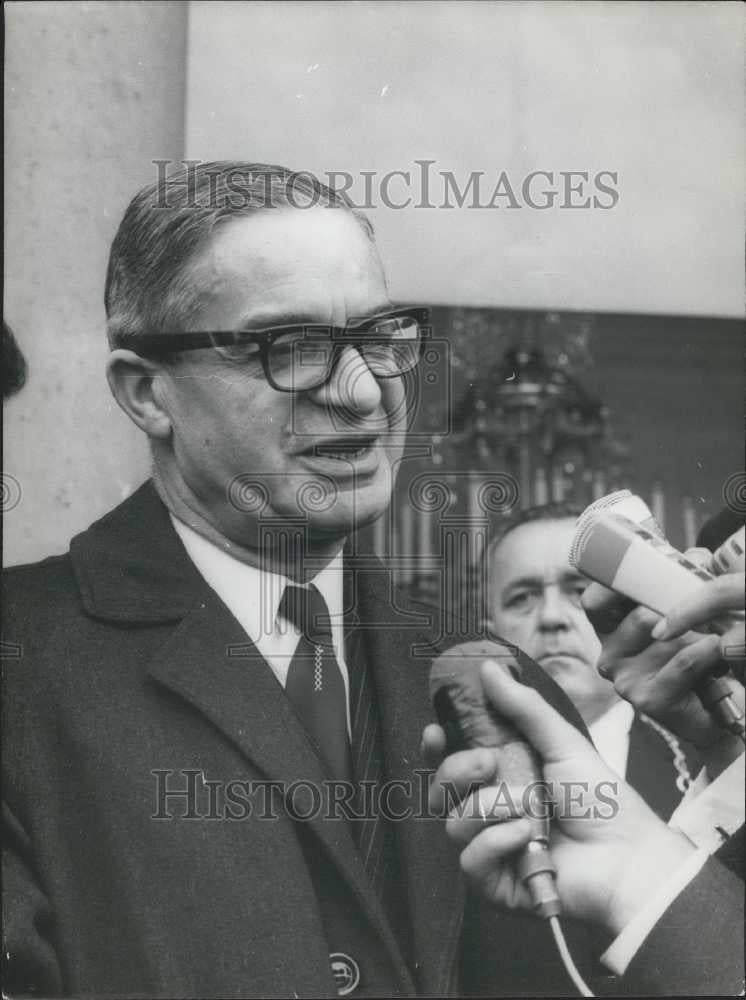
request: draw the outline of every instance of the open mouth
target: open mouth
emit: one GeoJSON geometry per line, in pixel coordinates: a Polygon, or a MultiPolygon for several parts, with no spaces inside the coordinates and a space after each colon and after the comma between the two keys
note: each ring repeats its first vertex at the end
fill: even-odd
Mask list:
{"type": "Polygon", "coordinates": [[[376,440],[374,436],[367,437],[341,438],[314,445],[303,453],[315,456],[340,460],[354,460],[367,454],[372,448],[376,440]]]}

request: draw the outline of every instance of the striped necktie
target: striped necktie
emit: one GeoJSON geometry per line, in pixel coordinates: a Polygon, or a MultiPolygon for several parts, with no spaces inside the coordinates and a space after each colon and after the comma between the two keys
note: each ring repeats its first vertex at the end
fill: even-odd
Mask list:
{"type": "Polygon", "coordinates": [[[335,779],[351,781],[350,747],[347,729],[347,706],[344,680],[334,652],[328,608],[321,594],[314,585],[304,588],[287,585],[277,612],[302,633],[289,667],[285,690],[317,753],[335,779]]]}

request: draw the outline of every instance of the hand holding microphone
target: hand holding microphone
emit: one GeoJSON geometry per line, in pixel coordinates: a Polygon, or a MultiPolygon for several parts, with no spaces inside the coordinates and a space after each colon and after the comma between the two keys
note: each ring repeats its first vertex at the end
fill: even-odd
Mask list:
{"type": "MultiPolygon", "coordinates": [[[[503,648],[492,641],[476,641],[461,644],[440,655],[433,664],[430,676],[430,695],[450,749],[455,750],[483,748],[493,754],[495,771],[501,781],[514,789],[530,786],[540,792],[528,806],[531,814],[526,817],[531,827],[531,838],[521,854],[518,872],[533,901],[537,913],[544,917],[557,916],[561,908],[555,885],[555,869],[548,852],[549,825],[545,802],[541,802],[542,780],[541,763],[536,753],[511,723],[498,715],[493,704],[485,698],[481,667],[486,657],[497,655],[503,659],[502,668],[509,670],[512,676],[520,677],[520,668],[511,655],[505,662],[503,648]]],[[[483,809],[479,817],[486,818],[483,809]]]]}
{"type": "MultiPolygon", "coordinates": [[[[657,619],[646,614],[644,607],[664,616],[681,602],[698,602],[708,586],[719,587],[712,572],[699,559],[680,553],[669,545],[643,501],[625,490],[604,497],[589,506],[578,522],[570,560],[581,572],[642,607],[619,622],[613,622],[609,611],[615,604],[599,597],[598,588],[589,588],[582,601],[592,622],[606,636],[598,671],[614,681],[618,691],[643,711],[649,710],[619,687],[624,673],[624,643],[632,644],[632,655],[640,654],[653,640],[654,636],[641,643],[633,633],[641,628],[651,630],[657,619]],[[613,650],[620,636],[623,640],[621,650],[613,650]]],[[[716,666],[724,673],[719,661],[717,641],[690,633],[680,639],[680,650],[672,650],[671,655],[679,658],[680,678],[670,672],[677,699],[684,697],[684,718],[691,717],[696,730],[706,728],[692,703],[692,673],[696,674],[696,691],[703,704],[720,725],[744,742],[744,714],[737,695],[727,680],[713,676],[716,666]],[[683,647],[700,643],[696,651],[683,652],[683,647]]],[[[710,618],[707,625],[722,636],[743,629],[743,610],[736,607],[721,607],[718,615],[710,618]]],[[[711,567],[716,570],[733,567],[743,556],[743,540],[735,536],[718,550],[711,567]]],[[[661,649],[650,651],[657,656],[661,649]]],[[[627,604],[622,611],[630,612],[627,604]]]]}
{"type": "MultiPolygon", "coordinates": [[[[650,634],[661,616],[640,605],[628,614],[614,630],[601,636],[602,646],[597,668],[600,674],[613,683],[618,694],[641,712],[660,722],[675,734],[695,746],[711,780],[744,750],[738,737],[721,728],[697,695],[695,689],[698,681],[709,676],[720,662],[720,636],[689,633],[657,642],[650,634]]],[[[614,596],[595,583],[583,594],[583,601],[599,603],[614,596]]],[[[744,689],[735,682],[728,681],[732,697],[742,703],[744,689]]]]}
{"type": "MultiPolygon", "coordinates": [[[[695,848],[684,836],[668,828],[632,789],[607,767],[588,740],[541,698],[537,692],[516,680],[509,670],[495,662],[485,662],[479,668],[483,700],[510,731],[521,735],[537,756],[556,809],[549,830],[549,852],[557,873],[556,884],[565,914],[595,923],[615,936],[695,848]]],[[[520,852],[536,838],[535,822],[521,807],[524,792],[534,778],[514,779],[501,788],[500,754],[482,745],[456,751],[442,759],[431,784],[430,808],[439,812],[451,807],[445,831],[461,849],[461,867],[468,879],[490,901],[511,909],[535,910],[535,903],[515,863],[520,852]],[[461,801],[454,807],[453,792],[461,801]]],[[[432,763],[442,757],[448,737],[442,727],[428,726],[423,735],[424,750],[432,763]]]]}
{"type": "MultiPolygon", "coordinates": [[[[708,625],[713,621],[722,620],[727,613],[743,609],[746,602],[746,582],[742,569],[719,576],[704,584],[701,589],[685,598],[668,611],[666,617],[656,624],[652,632],[653,639],[666,640],[676,638],[689,630],[708,625]]],[[[746,659],[745,630],[743,621],[737,621],[722,632],[719,645],[722,658],[727,662],[746,659]]]]}

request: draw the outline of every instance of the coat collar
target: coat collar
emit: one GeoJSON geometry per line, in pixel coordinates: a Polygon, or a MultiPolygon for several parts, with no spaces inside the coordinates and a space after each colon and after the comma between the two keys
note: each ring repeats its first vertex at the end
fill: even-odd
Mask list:
{"type": "Polygon", "coordinates": [[[74,571],[86,613],[95,618],[114,622],[152,624],[182,620],[206,588],[206,584],[192,563],[171,524],[167,510],[157,494],[151,481],[147,481],[133,495],[72,540],[70,552],[74,571]]]}

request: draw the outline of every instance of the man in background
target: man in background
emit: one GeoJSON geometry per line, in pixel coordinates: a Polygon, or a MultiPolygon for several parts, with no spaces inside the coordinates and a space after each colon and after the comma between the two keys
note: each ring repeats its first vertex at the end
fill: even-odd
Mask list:
{"type": "Polygon", "coordinates": [[[612,683],[596,671],[602,645],[582,606],[581,599],[589,581],[570,564],[569,554],[579,508],[568,504],[548,504],[520,511],[499,528],[485,552],[487,588],[484,603],[484,617],[491,631],[525,651],[563,689],[579,711],[602,758],[634,787],[662,819],[668,820],[699,766],[694,748],[681,742],[672,733],[619,697],[612,683]]]}

